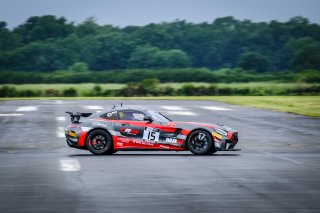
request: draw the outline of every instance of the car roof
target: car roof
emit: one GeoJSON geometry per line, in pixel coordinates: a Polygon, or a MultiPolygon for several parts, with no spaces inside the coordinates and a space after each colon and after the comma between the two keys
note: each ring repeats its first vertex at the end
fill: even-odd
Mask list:
{"type": "Polygon", "coordinates": [[[136,105],[128,105],[124,106],[119,106],[109,109],[111,108],[103,110],[104,114],[106,112],[120,110],[136,110],[145,112],[146,111],[151,110],[150,108],[142,106],[136,105]]]}

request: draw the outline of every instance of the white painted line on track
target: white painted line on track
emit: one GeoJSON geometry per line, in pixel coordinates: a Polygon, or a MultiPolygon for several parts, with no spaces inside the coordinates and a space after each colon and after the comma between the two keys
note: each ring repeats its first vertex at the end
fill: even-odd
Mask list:
{"type": "Polygon", "coordinates": [[[60,170],[63,171],[69,172],[80,171],[81,169],[80,162],[79,164],[78,160],[74,159],[61,159],[59,160],[60,166],[60,170]]]}
{"type": "Polygon", "coordinates": [[[93,110],[97,110],[104,109],[103,107],[99,106],[83,106],[84,108],[93,110]]]}
{"type": "Polygon", "coordinates": [[[222,111],[231,110],[233,109],[221,107],[215,106],[204,106],[202,108],[211,110],[222,111]]]}
{"type": "Polygon", "coordinates": [[[298,165],[303,165],[303,163],[299,161],[295,160],[285,157],[270,153],[271,152],[261,152],[267,155],[272,156],[276,158],[288,161],[298,165]]]}
{"type": "Polygon", "coordinates": [[[65,137],[64,127],[57,127],[57,129],[56,133],[57,137],[61,138],[64,137],[65,137]]]}
{"type": "Polygon", "coordinates": [[[11,113],[13,114],[0,114],[0,116],[4,117],[7,116],[21,116],[25,114],[15,113],[11,113]]]}
{"type": "Polygon", "coordinates": [[[55,120],[60,121],[66,121],[66,118],[62,116],[60,116],[55,118],[57,119],[55,120]]]}
{"type": "Polygon", "coordinates": [[[166,111],[165,114],[170,115],[179,115],[192,116],[196,116],[197,114],[190,111],[166,111]]]}
{"type": "Polygon", "coordinates": [[[64,101],[59,100],[55,101],[45,101],[41,103],[48,104],[54,104],[58,105],[65,104],[73,104],[77,102],[64,101]]]}
{"type": "Polygon", "coordinates": [[[38,107],[32,106],[25,106],[23,107],[18,107],[16,111],[35,111],[39,108],[38,107]]]}
{"type": "Polygon", "coordinates": [[[161,106],[161,108],[163,108],[167,110],[173,110],[177,111],[188,110],[180,106],[161,106]]]}

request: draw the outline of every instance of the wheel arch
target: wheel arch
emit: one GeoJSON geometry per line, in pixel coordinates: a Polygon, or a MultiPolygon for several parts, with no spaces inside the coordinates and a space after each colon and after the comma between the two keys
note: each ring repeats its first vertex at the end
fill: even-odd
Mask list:
{"type": "Polygon", "coordinates": [[[205,128],[203,128],[199,127],[201,128],[196,128],[191,130],[187,136],[186,140],[185,141],[185,148],[187,151],[188,149],[189,151],[188,146],[187,144],[190,137],[192,133],[198,130],[202,130],[205,131],[210,135],[212,142],[213,147],[215,146],[214,141],[214,139],[211,132],[207,129],[205,128]]]}
{"type": "Polygon", "coordinates": [[[112,142],[113,144],[113,138],[111,134],[107,129],[99,127],[95,128],[93,128],[89,131],[87,133],[84,141],[85,143],[84,142],[84,146],[87,150],[88,147],[87,146],[86,140],[87,142],[88,137],[92,131],[99,130],[105,131],[106,133],[110,135],[112,142]]]}

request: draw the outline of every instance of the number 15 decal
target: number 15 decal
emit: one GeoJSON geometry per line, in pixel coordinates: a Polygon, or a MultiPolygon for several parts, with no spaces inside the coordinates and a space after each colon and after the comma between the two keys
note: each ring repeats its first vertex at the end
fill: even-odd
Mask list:
{"type": "Polygon", "coordinates": [[[160,130],[158,129],[153,128],[149,127],[145,127],[144,129],[143,136],[143,141],[156,142],[160,141],[159,140],[160,130]]]}

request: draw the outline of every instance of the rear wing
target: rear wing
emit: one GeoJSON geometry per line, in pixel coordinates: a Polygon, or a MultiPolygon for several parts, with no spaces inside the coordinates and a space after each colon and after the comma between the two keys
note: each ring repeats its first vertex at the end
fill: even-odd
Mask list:
{"type": "Polygon", "coordinates": [[[92,113],[88,113],[74,112],[65,112],[70,115],[71,121],[73,123],[79,123],[80,118],[83,117],[90,117],[88,116],[92,115],[92,113]]]}

